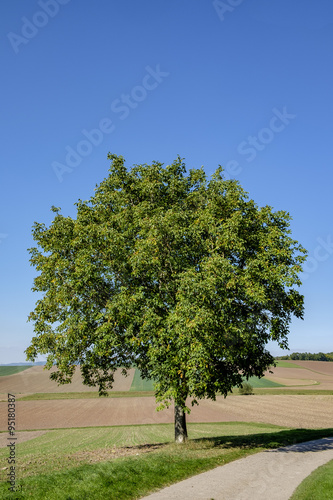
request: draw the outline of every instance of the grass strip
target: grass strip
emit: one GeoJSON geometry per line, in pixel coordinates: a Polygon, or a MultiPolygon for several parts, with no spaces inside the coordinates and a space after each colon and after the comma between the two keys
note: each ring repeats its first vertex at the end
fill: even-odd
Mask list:
{"type": "Polygon", "coordinates": [[[274,388],[269,389],[263,388],[257,388],[252,392],[256,395],[306,395],[304,396],[317,395],[328,396],[333,395],[333,390],[306,389],[300,389],[274,388]]]}
{"type": "MultiPolygon", "coordinates": [[[[191,458],[183,454],[165,453],[159,453],[142,456],[120,459],[112,462],[89,465],[69,469],[64,472],[32,477],[21,482],[22,488],[22,493],[16,494],[15,499],[26,498],[42,500],[46,499],[69,500],[112,499],[116,500],[137,498],[153,490],[180,480],[190,474],[195,474],[215,466],[217,460],[209,459],[191,458]]],[[[6,499],[12,498],[10,493],[1,492],[1,498],[6,499]]],[[[235,454],[234,459],[239,455],[235,454]]]]}
{"type": "MultiPolygon", "coordinates": [[[[37,393],[20,397],[19,393],[16,396],[17,400],[23,401],[36,400],[48,400],[71,399],[90,399],[99,398],[98,392],[92,392],[78,392],[56,393],[37,393]]],[[[154,396],[154,391],[142,391],[138,392],[122,391],[108,391],[108,397],[112,398],[129,397],[141,397],[154,396]]]]}
{"type": "Polygon", "coordinates": [[[332,500],[333,484],[333,460],[319,467],[308,476],[299,486],[295,491],[290,500],[332,500]]]}
{"type": "MultiPolygon", "coordinates": [[[[36,400],[49,400],[72,399],[93,399],[99,397],[97,392],[70,392],[66,393],[37,393],[24,396],[16,395],[17,400],[23,401],[36,400]]],[[[290,389],[283,387],[262,388],[258,387],[253,390],[254,395],[333,395],[333,390],[306,389],[290,389]]],[[[155,393],[152,391],[135,391],[137,392],[132,391],[109,391],[108,394],[110,398],[131,397],[153,397],[155,393]]],[[[229,393],[227,397],[234,396],[240,396],[237,388],[235,388],[233,393],[229,393]]]]}
{"type": "MultiPolygon", "coordinates": [[[[295,362],[291,360],[275,360],[276,362],[277,367],[290,368],[303,368],[304,370],[304,366],[299,365],[295,362]]],[[[273,369],[274,369],[274,367],[270,367],[273,369]]]]}

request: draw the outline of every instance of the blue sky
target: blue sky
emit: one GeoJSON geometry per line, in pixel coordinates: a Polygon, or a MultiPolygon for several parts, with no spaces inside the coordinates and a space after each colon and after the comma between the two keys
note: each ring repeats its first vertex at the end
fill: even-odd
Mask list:
{"type": "MultiPolygon", "coordinates": [[[[1,278],[0,301],[1,363],[25,362],[24,351],[33,335],[33,325],[26,320],[38,297],[31,290],[35,271],[29,264],[28,248],[34,246],[30,231],[34,221],[50,223],[52,219],[51,205],[60,206],[64,215],[75,215],[74,202],[91,197],[94,188],[109,172],[108,152],[124,155],[128,166],[156,161],[168,164],[179,155],[184,158],[188,168],[204,168],[209,177],[221,163],[228,177],[237,178],[257,204],[289,211],[292,216],[292,235],[310,252],[302,292],[305,297],[305,319],[292,321],[289,343],[291,351],[332,351],[332,295],[333,247],[332,207],[332,93],[333,3],[329,0],[301,0],[228,0],[216,2],[208,0],[116,0],[112,2],[105,0],[3,0],[0,6],[1,56],[2,64],[1,121],[2,157],[0,211],[0,248],[1,278]]],[[[272,343],[269,347],[273,354],[282,354],[272,343]]]]}

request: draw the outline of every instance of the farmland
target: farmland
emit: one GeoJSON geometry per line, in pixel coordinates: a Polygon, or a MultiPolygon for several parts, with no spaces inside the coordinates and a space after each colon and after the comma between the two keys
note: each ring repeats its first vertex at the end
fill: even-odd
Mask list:
{"type": "MultiPolygon", "coordinates": [[[[20,430],[36,430],[101,426],[148,424],[167,424],[173,422],[173,407],[157,412],[153,390],[152,381],[142,381],[139,373],[133,367],[126,378],[116,371],[114,386],[109,398],[98,398],[98,391],[82,384],[79,369],[75,373],[72,384],[58,386],[49,379],[49,373],[40,366],[34,366],[16,374],[0,376],[0,392],[2,399],[0,410],[1,417],[6,411],[7,392],[15,394],[17,399],[17,425],[20,430]]],[[[235,396],[217,396],[216,401],[202,400],[198,406],[194,406],[188,418],[189,423],[243,421],[245,415],[247,421],[304,428],[330,427],[332,421],[333,395],[333,363],[312,361],[284,361],[263,378],[250,380],[255,389],[255,396],[238,396],[238,390],[234,391],[235,396]],[[302,392],[295,394],[297,390],[302,392]]],[[[0,431],[6,431],[6,418],[1,418],[0,431]]]]}
{"type": "MultiPolygon", "coordinates": [[[[333,390],[333,362],[309,361],[279,361],[277,366],[266,372],[264,378],[259,380],[255,377],[249,381],[253,386],[263,388],[285,386],[291,389],[299,387],[306,389],[311,389],[315,388],[319,390],[333,390]]],[[[42,366],[22,367],[14,367],[0,367],[0,395],[6,395],[9,390],[18,395],[45,393],[78,393],[93,392],[97,393],[97,389],[84,385],[78,368],[73,377],[72,383],[59,386],[49,378],[50,372],[55,370],[55,367],[49,371],[42,366]]],[[[153,391],[153,381],[142,380],[138,371],[133,368],[128,371],[128,376],[121,375],[120,370],[116,371],[112,392],[129,391],[153,391]]]]}
{"type": "Polygon", "coordinates": [[[110,493],[109,478],[103,485],[103,478],[112,477],[113,487],[111,498],[134,498],[150,489],[152,484],[159,487],[166,482],[153,472],[166,464],[170,482],[271,446],[291,441],[311,439],[311,436],[332,435],[333,381],[333,363],[309,361],[283,361],[262,379],[251,379],[255,394],[250,396],[240,396],[237,389],[228,397],[217,396],[216,401],[202,400],[198,406],[194,406],[187,418],[190,443],[182,451],[173,447],[173,406],[157,413],[152,381],[142,380],[138,371],[132,368],[126,378],[117,371],[114,386],[108,398],[98,398],[98,390],[83,385],[79,372],[75,373],[73,383],[59,387],[49,379],[49,373],[39,365],[0,376],[0,391],[2,398],[0,405],[0,458],[5,461],[7,454],[7,393],[16,394],[17,443],[19,455],[18,475],[23,482],[24,488],[36,498],[44,498],[52,490],[50,498],[63,498],[61,491],[72,492],[72,499],[77,498],[76,488],[84,488],[87,499],[97,487],[100,494],[94,498],[103,498],[110,493]],[[137,481],[129,486],[127,470],[135,471],[137,481]]]}
{"type": "Polygon", "coordinates": [[[22,372],[23,371],[30,368],[30,366],[28,365],[16,366],[12,366],[6,365],[8,366],[0,366],[0,377],[3,376],[11,375],[22,372]]]}

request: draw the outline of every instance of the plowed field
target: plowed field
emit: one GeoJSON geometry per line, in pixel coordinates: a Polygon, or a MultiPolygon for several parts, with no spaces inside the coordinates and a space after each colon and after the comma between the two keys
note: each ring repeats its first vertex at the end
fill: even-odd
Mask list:
{"type": "MultiPolygon", "coordinates": [[[[173,408],[156,413],[156,403],[154,397],[115,398],[46,400],[16,401],[17,430],[38,430],[42,429],[99,426],[146,424],[155,423],[171,423],[173,419],[173,408]]],[[[332,427],[333,417],[333,395],[268,395],[217,397],[216,403],[205,399],[198,407],[194,407],[188,418],[189,422],[249,421],[269,423],[286,426],[315,428],[322,427],[332,427]]],[[[25,394],[61,392],[86,392],[94,389],[83,385],[78,369],[72,383],[59,387],[49,379],[49,372],[37,366],[13,375],[0,377],[0,392],[4,396],[0,404],[0,431],[7,431],[7,391],[17,396],[25,394]]],[[[304,389],[324,389],[333,390],[333,362],[297,361],[298,368],[290,362],[290,367],[282,367],[272,368],[273,374],[267,372],[267,378],[276,382],[284,384],[289,389],[300,387],[304,389]]],[[[130,391],[135,370],[131,370],[128,377],[124,377],[118,371],[115,375],[114,391],[130,391]]]]}
{"type": "MultiPolygon", "coordinates": [[[[54,381],[50,380],[50,373],[56,369],[46,370],[41,366],[34,366],[20,373],[0,377],[0,396],[10,392],[16,395],[23,394],[46,393],[85,392],[98,392],[97,388],[87,386],[83,384],[79,368],[76,370],[71,383],[59,386],[54,381]]],[[[114,378],[113,391],[129,391],[131,386],[135,370],[130,368],[127,377],[121,375],[120,370],[115,372],[114,378]]]]}
{"type": "MultiPolygon", "coordinates": [[[[173,423],[173,407],[156,413],[156,403],[153,397],[135,397],[131,398],[112,398],[70,400],[16,401],[17,430],[28,430],[79,427],[145,424],[158,423],[173,423]]],[[[309,395],[305,396],[295,395],[259,395],[257,396],[217,397],[216,402],[206,400],[202,401],[198,407],[194,407],[186,420],[192,422],[254,421],[301,428],[332,427],[333,417],[333,396],[327,395],[320,396],[309,395]]],[[[6,420],[7,404],[3,402],[0,406],[0,431],[7,430],[6,420]]]]}
{"type": "Polygon", "coordinates": [[[333,392],[333,362],[307,361],[296,361],[294,362],[302,368],[293,368],[293,363],[290,361],[290,368],[277,366],[272,368],[273,374],[266,372],[266,377],[273,381],[289,387],[295,387],[302,386],[303,389],[332,390],[333,392]]]}

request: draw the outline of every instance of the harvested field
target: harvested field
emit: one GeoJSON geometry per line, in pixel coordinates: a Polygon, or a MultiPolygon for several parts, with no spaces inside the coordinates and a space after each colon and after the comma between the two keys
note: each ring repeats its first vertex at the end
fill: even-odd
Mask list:
{"type": "MultiPolygon", "coordinates": [[[[16,405],[17,423],[17,430],[26,430],[79,427],[167,423],[173,423],[173,408],[159,412],[155,411],[156,405],[154,397],[139,398],[141,397],[111,399],[103,398],[99,400],[84,399],[80,400],[24,401],[17,401],[16,405]]],[[[198,407],[193,407],[191,414],[187,418],[188,422],[216,422],[237,421],[260,422],[302,428],[332,427],[333,405],[333,396],[327,395],[309,395],[305,396],[295,395],[263,395],[261,396],[240,396],[227,398],[217,397],[216,402],[206,400],[202,401],[198,407]]],[[[0,403],[0,413],[1,431],[5,431],[7,403],[0,403]]]]}
{"type": "MultiPolygon", "coordinates": [[[[20,373],[0,377],[0,396],[9,392],[16,395],[21,394],[43,393],[86,392],[98,391],[97,387],[90,387],[82,383],[82,379],[79,368],[76,370],[71,384],[66,384],[59,386],[49,378],[52,371],[56,371],[56,367],[46,371],[42,366],[34,366],[20,373]]],[[[114,377],[113,391],[129,391],[131,386],[135,370],[134,368],[128,371],[128,377],[122,376],[120,370],[116,370],[114,377]]]]}
{"type": "Polygon", "coordinates": [[[302,388],[306,388],[313,389],[315,384],[317,390],[333,390],[333,366],[333,362],[301,361],[297,361],[297,364],[303,368],[293,368],[291,362],[290,367],[271,367],[272,373],[266,372],[264,376],[273,381],[279,383],[291,388],[292,387],[302,386],[302,388]]]}
{"type": "MultiPolygon", "coordinates": [[[[54,382],[49,379],[50,371],[44,370],[42,366],[34,366],[16,374],[0,377],[0,400],[6,400],[8,391],[17,395],[23,395],[41,393],[98,392],[97,388],[87,386],[83,385],[79,369],[74,374],[72,383],[59,386],[54,382]]],[[[300,386],[304,389],[333,390],[333,362],[307,361],[296,361],[303,368],[295,368],[292,361],[288,361],[284,363],[290,363],[290,368],[280,367],[272,368],[273,374],[267,371],[265,375],[267,379],[290,388],[300,386]]],[[[132,384],[135,372],[134,368],[129,370],[129,375],[125,377],[121,375],[120,370],[116,371],[114,383],[112,391],[128,391],[136,389],[132,384]]],[[[143,390],[145,386],[151,388],[148,381],[139,381],[143,386],[138,390],[143,390]]]]}
{"type": "Polygon", "coordinates": [[[313,361],[308,360],[310,361],[297,361],[297,364],[305,368],[305,369],[312,370],[316,372],[328,375],[332,377],[333,379],[333,362],[313,361]]]}
{"type": "MultiPolygon", "coordinates": [[[[0,431],[6,431],[7,391],[17,395],[40,393],[58,393],[81,392],[84,398],[78,399],[16,401],[17,429],[21,431],[58,428],[166,423],[173,423],[173,408],[159,412],[155,411],[156,406],[155,397],[126,397],[89,399],[84,397],[84,393],[93,391],[94,388],[83,386],[79,370],[75,373],[72,384],[59,386],[49,379],[49,372],[39,365],[16,374],[0,377],[0,393],[3,393],[3,402],[0,402],[0,431]]],[[[187,419],[190,422],[216,422],[239,421],[261,422],[287,426],[316,428],[332,426],[333,408],[333,395],[287,395],[278,393],[274,395],[234,396],[226,398],[218,397],[216,401],[203,400],[198,407],[194,407],[187,419]]],[[[333,362],[299,361],[300,368],[290,367],[280,367],[272,368],[273,374],[267,372],[267,379],[283,384],[289,389],[300,387],[304,389],[327,389],[333,392],[333,362]]],[[[122,376],[119,370],[115,375],[113,391],[130,391],[135,369],[131,369],[128,377],[122,376]]]]}
{"type": "Polygon", "coordinates": [[[273,381],[281,384],[287,386],[301,386],[314,385],[318,384],[317,377],[314,377],[315,373],[312,373],[308,370],[300,368],[291,368],[275,367],[277,368],[272,368],[273,374],[266,373],[267,378],[273,381]]]}

